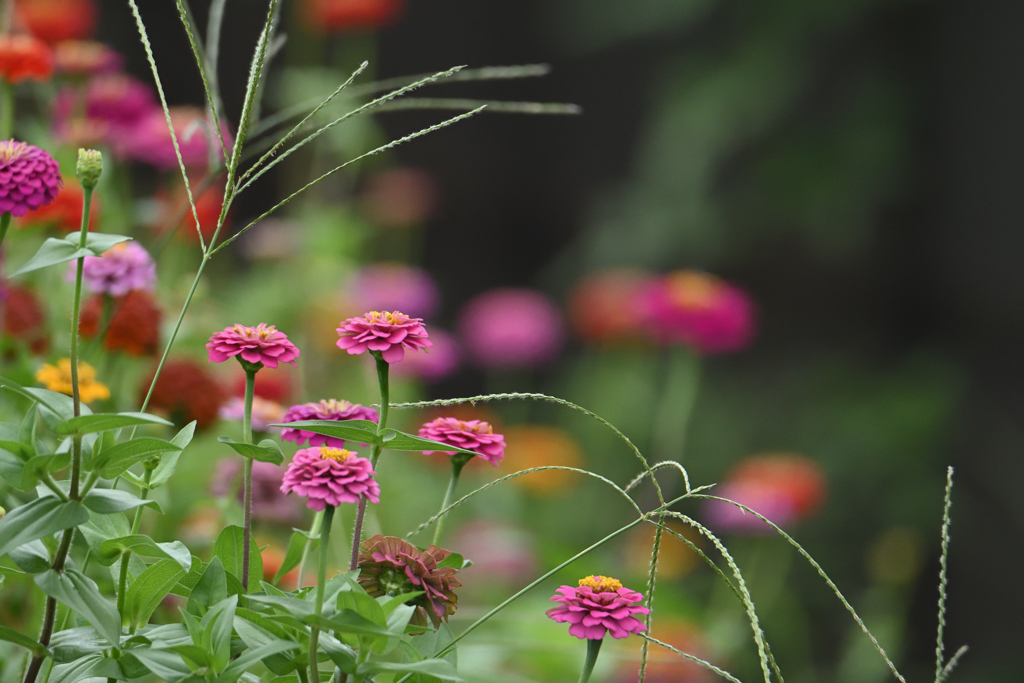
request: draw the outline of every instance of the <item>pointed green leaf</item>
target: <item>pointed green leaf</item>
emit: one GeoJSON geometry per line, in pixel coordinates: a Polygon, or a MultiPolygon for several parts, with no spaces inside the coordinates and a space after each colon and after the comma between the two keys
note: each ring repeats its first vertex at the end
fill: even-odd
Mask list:
{"type": "Polygon", "coordinates": [[[150,506],[160,511],[160,507],[154,500],[144,500],[124,490],[93,488],[82,500],[83,504],[93,512],[100,514],[110,514],[122,512],[144,506],[150,506]]]}
{"type": "Polygon", "coordinates": [[[139,462],[166,452],[180,451],[179,447],[168,441],[152,437],[138,437],[103,451],[89,462],[89,468],[100,473],[104,478],[113,478],[139,462]]]}
{"type": "Polygon", "coordinates": [[[26,572],[35,574],[44,572],[50,569],[52,562],[49,551],[42,540],[36,540],[20,546],[11,550],[9,555],[17,567],[26,572]]]}
{"type": "Polygon", "coordinates": [[[372,621],[350,610],[345,610],[330,618],[309,615],[301,620],[308,625],[319,625],[322,629],[363,636],[381,636],[388,637],[392,635],[385,627],[379,626],[372,621]]]}
{"type": "Polygon", "coordinates": [[[192,554],[185,545],[179,541],[163,543],[157,543],[147,536],[136,534],[104,541],[101,545],[97,558],[101,564],[109,565],[117,561],[123,553],[130,552],[145,557],[174,560],[185,572],[189,570],[192,560],[192,554]]]}
{"type": "MultiPolygon", "coordinates": [[[[155,489],[167,483],[175,471],[181,451],[167,453],[162,456],[157,466],[153,469],[149,485],[149,489],[155,489]]],[[[171,443],[183,450],[192,442],[197,422],[194,420],[184,427],[171,439],[171,443]]]]}
{"type": "Polygon", "coordinates": [[[276,584],[286,575],[301,564],[302,558],[306,548],[307,543],[311,544],[310,553],[314,553],[319,544],[319,540],[309,540],[304,531],[296,530],[291,536],[284,560],[282,562],[281,566],[275,575],[273,581],[276,584]]]}
{"type": "Polygon", "coordinates": [[[125,599],[125,619],[130,627],[137,628],[145,625],[160,603],[180,579],[186,575],[186,571],[179,562],[169,559],[164,559],[150,566],[132,582],[125,599]]]}
{"type": "Polygon", "coordinates": [[[11,628],[0,625],[0,640],[9,642],[25,648],[29,650],[35,655],[45,655],[49,654],[49,650],[37,641],[11,628]]]}
{"type": "Polygon", "coordinates": [[[274,427],[298,429],[336,438],[354,441],[364,444],[380,444],[381,440],[377,433],[377,424],[371,421],[363,420],[345,420],[341,421],[319,420],[311,420],[268,425],[274,427]]]}
{"type": "Polygon", "coordinates": [[[122,657],[133,658],[161,680],[174,683],[188,676],[191,671],[178,654],[169,651],[150,648],[135,648],[126,651],[122,657]]]}
{"type": "Polygon", "coordinates": [[[455,452],[472,456],[480,455],[472,451],[455,447],[451,445],[423,438],[395,430],[387,429],[383,432],[383,446],[388,449],[402,451],[446,452],[450,453],[455,452]]]}
{"type": "Polygon", "coordinates": [[[35,577],[36,584],[48,595],[71,608],[87,621],[114,646],[120,646],[121,619],[116,607],[112,602],[101,596],[95,583],[75,569],[67,567],[62,574],[51,570],[35,577]]]}
{"type": "Polygon", "coordinates": [[[430,676],[445,681],[459,682],[464,680],[457,672],[453,664],[441,659],[427,659],[417,662],[405,662],[401,663],[376,661],[365,662],[357,667],[356,671],[357,675],[370,676],[375,674],[389,672],[418,674],[430,676]]]}
{"type": "Polygon", "coordinates": [[[40,247],[34,256],[20,268],[10,275],[16,277],[36,270],[63,263],[86,256],[95,255],[90,249],[80,249],[78,245],[72,244],[62,239],[48,238],[40,247]]]}
{"type": "Polygon", "coordinates": [[[224,669],[222,673],[216,678],[215,683],[235,683],[247,669],[251,667],[261,660],[275,654],[299,648],[297,643],[281,640],[268,644],[246,653],[240,656],[224,669]]]}
{"type": "Polygon", "coordinates": [[[56,665],[51,671],[48,683],[73,683],[85,679],[101,679],[120,680],[125,679],[125,675],[115,659],[97,653],[69,663],[56,665]]]}
{"type": "MultiPolygon", "coordinates": [[[[117,244],[133,240],[133,237],[108,233],[102,233],[89,231],[86,237],[86,247],[92,251],[95,255],[101,255],[108,250],[117,244]]],[[[81,234],[79,230],[66,235],[64,238],[67,242],[76,246],[80,244],[81,234]]]]}
{"type": "Polygon", "coordinates": [[[262,441],[257,445],[241,443],[235,441],[228,437],[222,436],[217,439],[232,448],[235,452],[244,457],[263,462],[267,462],[279,465],[283,462],[284,456],[277,442],[271,439],[266,439],[262,441]]]}
{"type": "MultiPolygon", "coordinates": [[[[240,527],[232,525],[222,530],[214,545],[214,556],[220,558],[226,571],[241,581],[243,568],[243,552],[244,530],[240,527]]],[[[249,587],[251,591],[257,590],[263,577],[263,565],[261,555],[254,538],[250,538],[249,587]]]]}
{"type": "MultiPolygon", "coordinates": [[[[72,397],[67,395],[45,389],[30,387],[24,387],[7,377],[0,377],[0,386],[11,391],[22,395],[36,403],[41,407],[39,413],[45,423],[50,429],[54,429],[64,422],[74,417],[74,409],[72,397]]],[[[93,412],[85,405],[80,405],[80,412],[84,415],[89,415],[93,412]]]]}
{"type": "Polygon", "coordinates": [[[130,426],[149,424],[156,424],[168,426],[173,424],[162,418],[144,413],[134,412],[124,413],[105,413],[89,415],[84,415],[70,419],[54,430],[58,435],[67,436],[108,431],[130,426]]]}
{"type": "Polygon", "coordinates": [[[83,505],[76,501],[63,502],[54,495],[32,501],[13,510],[0,520],[0,556],[4,555],[20,545],[39,539],[64,529],[69,529],[85,523],[89,521],[89,513],[83,505]]]}
{"type": "Polygon", "coordinates": [[[186,608],[189,613],[195,615],[202,614],[213,605],[218,603],[227,598],[228,590],[225,570],[222,562],[219,557],[214,557],[198,582],[191,591],[186,608]]]}
{"type": "Polygon", "coordinates": [[[55,662],[60,663],[70,662],[102,651],[109,648],[109,644],[91,625],[59,631],[51,637],[50,647],[55,662]]]}
{"type": "Polygon", "coordinates": [[[235,612],[237,607],[238,595],[233,595],[211,607],[200,623],[203,630],[202,641],[200,645],[211,657],[211,663],[214,671],[220,672],[224,670],[231,658],[231,642],[235,612]]]}

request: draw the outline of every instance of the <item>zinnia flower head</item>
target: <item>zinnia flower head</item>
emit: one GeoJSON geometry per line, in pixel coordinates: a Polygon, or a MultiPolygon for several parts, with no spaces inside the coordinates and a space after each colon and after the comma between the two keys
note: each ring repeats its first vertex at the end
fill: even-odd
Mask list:
{"type": "MultiPolygon", "coordinates": [[[[285,423],[312,420],[331,420],[335,421],[354,420],[366,420],[377,423],[379,419],[378,412],[371,408],[343,400],[327,399],[321,401],[294,405],[289,408],[281,421],[285,423]]],[[[341,449],[345,443],[343,439],[322,435],[296,428],[284,428],[281,434],[282,440],[292,441],[298,444],[308,442],[309,446],[326,446],[341,449]]]]}
{"type": "MultiPolygon", "coordinates": [[[[133,356],[149,356],[156,352],[160,337],[161,310],[151,295],[143,290],[136,290],[111,302],[112,312],[103,341],[104,348],[109,352],[120,351],[133,356]]],[[[103,313],[104,302],[101,294],[91,298],[82,309],[79,329],[82,336],[91,339],[99,334],[103,313]]]]}
{"type": "Polygon", "coordinates": [[[54,63],[55,69],[58,73],[76,76],[88,76],[116,71],[120,68],[123,60],[119,54],[104,44],[96,41],[89,41],[69,40],[57,44],[54,50],[54,63]]]}
{"type": "Polygon", "coordinates": [[[80,40],[89,38],[93,35],[97,12],[93,0],[17,0],[16,6],[19,17],[34,36],[49,43],[57,43],[69,40],[80,40]]]}
{"type": "MultiPolygon", "coordinates": [[[[281,491],[281,482],[286,471],[284,466],[266,462],[254,461],[252,471],[252,514],[258,519],[285,525],[300,524],[302,519],[296,500],[289,497],[281,491]]],[[[222,497],[234,489],[239,502],[243,502],[244,492],[239,480],[242,469],[242,459],[237,457],[229,457],[218,461],[210,489],[213,495],[222,497]]]]}
{"type": "Polygon", "coordinates": [[[361,268],[354,274],[347,288],[347,294],[357,310],[395,310],[408,311],[412,314],[424,318],[430,317],[437,309],[440,297],[437,286],[428,273],[423,269],[398,263],[379,263],[361,268]]]}
{"type": "Polygon", "coordinates": [[[18,286],[8,286],[3,287],[3,333],[27,344],[30,350],[36,354],[45,353],[49,346],[49,338],[45,327],[46,315],[38,298],[31,290],[18,286]]]}
{"type": "MultiPolygon", "coordinates": [[[[120,152],[128,158],[155,166],[163,170],[177,168],[178,162],[172,138],[162,109],[152,109],[128,131],[120,152]]],[[[220,141],[216,130],[208,130],[205,112],[199,107],[180,106],[171,108],[171,119],[183,163],[188,167],[204,168],[208,163],[211,143],[220,154],[220,141]]],[[[226,122],[221,123],[229,153],[232,142],[231,136],[226,127],[226,122]]]]}
{"type": "Polygon", "coordinates": [[[29,211],[37,209],[54,201],[63,184],[58,163],[44,150],[26,143],[10,140],[0,142],[0,213],[9,212],[14,216],[22,216],[29,211]]]}
{"type": "Polygon", "coordinates": [[[461,312],[458,326],[462,341],[471,358],[481,367],[502,370],[537,367],[551,360],[559,354],[563,339],[563,321],[557,307],[542,293],[530,289],[506,288],[486,292],[469,301],[461,312]]]}
{"type": "Polygon", "coordinates": [[[696,353],[711,354],[735,352],[750,347],[755,333],[755,308],[747,294],[740,289],[714,276],[693,271],[679,270],[657,279],[647,289],[644,295],[644,316],[648,327],[656,338],[664,343],[689,345],[696,353]]]}
{"type": "MultiPolygon", "coordinates": [[[[783,528],[793,525],[813,514],[823,503],[827,481],[821,467],[814,461],[803,456],[790,454],[763,454],[743,460],[729,473],[715,495],[741,503],[783,528]]],[[[757,535],[774,533],[773,529],[757,517],[731,504],[715,500],[707,500],[704,511],[711,526],[733,533],[757,535]]]]}
{"type": "Polygon", "coordinates": [[[651,610],[637,604],[643,600],[642,594],[623,587],[620,581],[610,577],[593,575],[580,580],[578,588],[563,584],[549,601],[561,603],[558,607],[547,610],[547,615],[556,622],[570,623],[569,633],[581,639],[600,640],[608,633],[617,639],[645,631],[646,627],[635,615],[646,615],[651,610]]]}
{"type": "Polygon", "coordinates": [[[382,359],[390,364],[402,361],[406,349],[415,351],[428,348],[432,345],[422,319],[412,318],[398,311],[390,312],[371,311],[362,317],[354,317],[342,322],[342,326],[336,329],[339,336],[337,346],[352,355],[360,354],[369,350],[381,352],[382,359]]]}
{"type": "Polygon", "coordinates": [[[455,338],[449,333],[433,327],[430,333],[432,347],[429,353],[407,355],[401,363],[392,366],[393,377],[412,377],[425,382],[437,382],[449,377],[457,371],[461,361],[461,348],[455,338]]]}
{"type": "Polygon", "coordinates": [[[45,81],[49,80],[53,72],[54,66],[53,52],[45,43],[31,36],[6,34],[0,37],[0,76],[9,83],[18,83],[26,80],[45,81]]]}
{"type": "Polygon", "coordinates": [[[418,607],[410,623],[422,626],[427,625],[427,617],[437,627],[456,611],[458,599],[453,589],[462,585],[455,576],[458,571],[455,567],[438,567],[452,552],[432,545],[422,551],[403,539],[376,535],[362,543],[358,564],[360,571],[358,582],[371,596],[397,595],[420,591],[424,592],[410,603],[418,607]]]}
{"type": "MultiPolygon", "coordinates": [[[[61,358],[56,365],[46,364],[40,367],[36,374],[36,379],[49,390],[65,394],[72,395],[71,362],[69,358],[61,358]]],[[[78,365],[78,374],[79,394],[82,402],[87,403],[97,400],[104,400],[110,398],[110,392],[107,386],[97,381],[95,369],[87,363],[80,361],[78,365]]]]}
{"type": "Polygon", "coordinates": [[[293,492],[307,498],[307,507],[320,512],[328,505],[336,507],[344,503],[358,503],[361,496],[373,503],[379,503],[380,488],[374,477],[375,473],[369,460],[358,456],[351,450],[323,447],[299,449],[285,472],[280,490],[286,493],[293,492]]]}
{"type": "MultiPolygon", "coordinates": [[[[270,429],[269,425],[280,422],[285,414],[284,407],[273,401],[271,401],[254,395],[252,404],[251,421],[251,427],[253,431],[265,432],[270,429]]],[[[223,420],[241,422],[244,418],[244,398],[234,396],[221,406],[218,416],[223,420]]]]}
{"type": "MultiPolygon", "coordinates": [[[[477,453],[479,457],[497,467],[503,458],[506,444],[503,435],[494,433],[493,428],[489,423],[478,420],[463,421],[450,417],[440,417],[422,426],[419,431],[419,436],[477,453]]],[[[456,455],[456,452],[430,451],[425,453],[443,452],[449,455],[456,455]]]]}
{"type": "MultiPolygon", "coordinates": [[[[19,220],[19,224],[26,227],[41,225],[51,225],[64,232],[75,232],[81,228],[82,213],[84,200],[84,191],[77,181],[71,180],[66,183],[53,202],[27,214],[19,220]]],[[[90,206],[90,231],[98,231],[101,204],[99,196],[94,192],[90,206]]]]}
{"type": "MultiPolygon", "coordinates": [[[[156,280],[156,264],[146,249],[136,242],[129,241],[114,245],[100,256],[85,256],[83,267],[83,280],[90,290],[96,293],[104,293],[114,297],[121,297],[133,291],[140,290],[152,291],[156,280]]],[[[70,261],[65,278],[70,282],[75,281],[76,261],[70,261]]]]}
{"type": "Polygon", "coordinates": [[[636,342],[645,338],[645,330],[637,326],[637,312],[642,309],[643,294],[652,280],[651,275],[638,271],[622,269],[603,271],[587,276],[576,285],[569,297],[567,308],[570,321],[578,336],[588,343],[636,342]]]}
{"type": "Polygon", "coordinates": [[[242,361],[252,364],[260,364],[275,369],[279,363],[290,363],[297,366],[296,360],[301,352],[287,337],[274,326],[261,323],[255,327],[248,327],[238,324],[213,334],[206,345],[210,362],[220,363],[236,356],[242,361]]]}
{"type": "MultiPolygon", "coordinates": [[[[202,364],[189,359],[176,359],[166,362],[157,381],[149,404],[151,409],[166,412],[176,425],[183,425],[195,420],[199,430],[208,427],[217,422],[219,409],[225,398],[225,392],[221,386],[202,364]]],[[[153,378],[153,373],[140,386],[140,402],[144,398],[153,378]]]]}
{"type": "Polygon", "coordinates": [[[120,154],[120,146],[130,129],[151,114],[158,112],[163,113],[157,104],[152,87],[146,83],[127,74],[117,73],[101,75],[90,80],[86,92],[85,114],[88,119],[104,122],[115,139],[110,140],[120,154]]]}
{"type": "Polygon", "coordinates": [[[308,28],[315,33],[349,31],[367,31],[377,29],[394,21],[404,9],[405,0],[303,0],[302,13],[308,28]]]}

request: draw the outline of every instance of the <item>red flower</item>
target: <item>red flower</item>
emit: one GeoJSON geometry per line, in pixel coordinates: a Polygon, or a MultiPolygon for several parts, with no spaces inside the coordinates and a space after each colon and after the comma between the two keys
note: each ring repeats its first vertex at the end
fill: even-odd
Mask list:
{"type": "Polygon", "coordinates": [[[38,38],[49,43],[55,43],[67,40],[79,40],[93,37],[97,12],[93,0],[17,0],[16,6],[19,17],[30,32],[38,38]]]}
{"type": "Polygon", "coordinates": [[[46,44],[30,36],[24,35],[6,35],[0,37],[0,76],[12,84],[27,80],[47,81],[51,77],[54,68],[52,51],[46,44]]]}
{"type": "MultiPolygon", "coordinates": [[[[198,428],[205,428],[215,423],[218,419],[219,408],[225,397],[225,392],[204,366],[192,360],[177,360],[166,363],[154,389],[149,408],[167,412],[177,424],[186,424],[196,419],[198,428]]],[[[144,398],[154,375],[150,375],[141,387],[141,397],[144,398]]]]}
{"type": "Polygon", "coordinates": [[[304,0],[302,7],[302,13],[308,28],[315,33],[349,31],[367,31],[377,29],[389,24],[396,20],[404,10],[405,0],[304,0]]]}
{"type": "MultiPolygon", "coordinates": [[[[107,351],[121,351],[129,355],[140,356],[147,356],[155,353],[159,342],[161,311],[151,295],[143,290],[134,290],[124,296],[112,300],[113,314],[108,326],[103,345],[107,351]]],[[[103,314],[103,295],[97,295],[90,299],[82,309],[79,329],[83,337],[92,338],[98,334],[103,314]]]]}
{"type": "MultiPolygon", "coordinates": [[[[83,191],[77,181],[69,180],[65,184],[52,203],[39,208],[19,220],[20,224],[25,227],[40,225],[51,225],[67,232],[74,232],[80,230],[84,197],[83,191]]],[[[90,208],[90,231],[99,230],[100,201],[98,195],[94,192],[90,208]]]]}
{"type": "Polygon", "coordinates": [[[16,286],[8,286],[3,290],[2,297],[4,333],[27,344],[32,352],[38,355],[46,352],[49,346],[49,339],[45,329],[46,316],[38,299],[31,290],[16,286]]]}

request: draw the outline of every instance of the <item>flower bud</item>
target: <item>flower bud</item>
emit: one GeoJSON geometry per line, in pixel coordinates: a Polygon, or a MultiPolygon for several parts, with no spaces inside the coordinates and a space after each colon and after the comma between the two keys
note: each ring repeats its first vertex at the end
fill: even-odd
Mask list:
{"type": "Polygon", "coordinates": [[[86,189],[93,189],[97,184],[103,169],[102,156],[101,152],[94,150],[88,150],[80,148],[78,152],[78,159],[76,169],[77,176],[82,187],[86,189]]]}
{"type": "Polygon", "coordinates": [[[1,505],[0,508],[0,519],[1,519],[5,516],[6,512],[4,508],[1,505]]]}

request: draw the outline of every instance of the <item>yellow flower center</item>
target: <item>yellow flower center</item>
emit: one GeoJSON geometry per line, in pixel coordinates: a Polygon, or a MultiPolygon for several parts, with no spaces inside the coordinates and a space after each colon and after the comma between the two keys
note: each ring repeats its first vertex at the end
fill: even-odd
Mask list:
{"type": "Polygon", "coordinates": [[[326,460],[330,459],[339,462],[343,462],[352,457],[356,456],[356,453],[343,448],[321,447],[320,450],[322,459],[326,460]]]}
{"type": "Polygon", "coordinates": [[[257,338],[261,340],[265,340],[269,337],[277,332],[276,326],[272,325],[268,325],[262,328],[250,327],[235,324],[234,329],[236,333],[248,339],[257,338]]]}
{"type": "Polygon", "coordinates": [[[621,582],[613,578],[600,575],[592,575],[579,580],[579,587],[589,587],[595,592],[613,592],[617,591],[623,587],[621,582]]]}
{"type": "Polygon", "coordinates": [[[682,270],[669,275],[669,294],[673,302],[682,308],[695,309],[705,309],[714,306],[721,290],[721,281],[716,277],[693,271],[682,270]]]}
{"type": "Polygon", "coordinates": [[[370,322],[384,322],[390,324],[401,324],[408,321],[408,316],[398,311],[391,312],[385,311],[371,311],[365,315],[365,319],[370,322]]]}
{"type": "Polygon", "coordinates": [[[320,400],[320,408],[318,412],[322,414],[329,414],[335,412],[343,412],[351,407],[353,404],[346,400],[330,399],[320,400]]]}
{"type": "Polygon", "coordinates": [[[27,143],[21,142],[16,142],[12,139],[7,141],[0,141],[0,160],[7,162],[19,155],[27,148],[27,143]]]}

